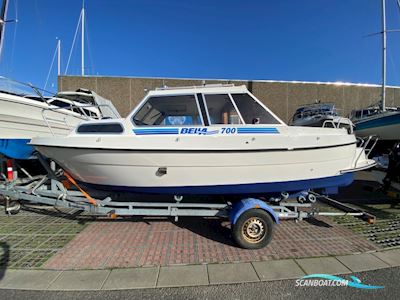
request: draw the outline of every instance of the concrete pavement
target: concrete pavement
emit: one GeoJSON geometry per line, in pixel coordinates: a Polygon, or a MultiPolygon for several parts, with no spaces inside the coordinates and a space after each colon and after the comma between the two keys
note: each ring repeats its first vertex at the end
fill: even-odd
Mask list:
{"type": "MultiPolygon", "coordinates": [[[[330,300],[349,299],[353,300],[378,299],[391,299],[398,300],[400,293],[400,286],[398,280],[400,277],[400,267],[395,267],[356,273],[351,274],[361,280],[363,284],[372,285],[384,286],[384,288],[375,290],[361,289],[349,287],[334,287],[296,286],[296,280],[292,279],[286,280],[269,281],[235,284],[223,284],[202,286],[171,288],[161,288],[139,289],[83,291],[56,291],[22,290],[0,289],[0,300],[44,300],[42,299],[51,300],[94,300],[103,299],[108,300],[133,299],[160,300],[158,299],[192,300],[205,299],[212,300],[231,299],[244,300],[255,299],[259,300],[282,299],[286,300],[293,299],[297,300],[301,299],[314,300],[330,300]]],[[[349,278],[349,274],[343,277],[349,278]]]]}
{"type": "Polygon", "coordinates": [[[258,262],[218,264],[189,265],[141,268],[90,270],[70,270],[66,271],[44,270],[6,270],[0,281],[0,289],[53,290],[63,291],[68,290],[85,291],[133,289],[144,288],[193,286],[268,281],[299,278],[307,274],[319,273],[334,274],[342,274],[400,266],[400,249],[385,251],[341,256],[292,259],[258,262]]]}

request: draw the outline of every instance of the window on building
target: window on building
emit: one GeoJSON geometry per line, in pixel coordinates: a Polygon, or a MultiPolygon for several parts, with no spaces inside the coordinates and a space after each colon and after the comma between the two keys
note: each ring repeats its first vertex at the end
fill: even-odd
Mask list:
{"type": "Polygon", "coordinates": [[[181,95],[179,96],[161,96],[148,98],[148,100],[133,117],[133,121],[136,125],[143,126],[173,126],[196,125],[202,125],[201,117],[200,117],[196,100],[194,95],[181,95]]]}
{"type": "Polygon", "coordinates": [[[207,95],[206,93],[205,98],[206,106],[210,120],[210,124],[240,124],[241,122],[239,115],[236,110],[228,94],[213,94],[207,95]]]}
{"type": "Polygon", "coordinates": [[[280,124],[280,122],[263,107],[248,94],[231,94],[246,124],[280,124]]]}

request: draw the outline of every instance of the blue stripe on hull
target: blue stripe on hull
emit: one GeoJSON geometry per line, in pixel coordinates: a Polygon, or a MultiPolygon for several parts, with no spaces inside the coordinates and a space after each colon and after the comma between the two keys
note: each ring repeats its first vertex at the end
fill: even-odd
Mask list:
{"type": "Polygon", "coordinates": [[[400,124],[400,112],[398,113],[389,115],[378,118],[373,119],[364,121],[360,121],[359,123],[356,123],[356,127],[355,130],[362,130],[371,128],[388,126],[396,124],[400,124]]]}
{"type": "Polygon", "coordinates": [[[31,141],[28,139],[0,139],[0,154],[2,154],[7,157],[15,159],[30,159],[34,151],[34,148],[27,144],[31,141]]]}
{"type": "Polygon", "coordinates": [[[97,189],[102,190],[128,192],[136,193],[157,194],[186,195],[215,195],[217,194],[226,195],[270,194],[284,192],[296,192],[311,189],[330,189],[350,185],[353,181],[353,173],[345,173],[345,174],[337,176],[316,179],[292,181],[285,182],[265,183],[249,184],[227,185],[203,186],[186,186],[164,187],[137,187],[115,186],[109,186],[83,183],[81,184],[97,189]]]}
{"type": "Polygon", "coordinates": [[[278,128],[238,128],[237,130],[238,134],[273,134],[278,133],[280,132],[276,129],[278,128]]]}

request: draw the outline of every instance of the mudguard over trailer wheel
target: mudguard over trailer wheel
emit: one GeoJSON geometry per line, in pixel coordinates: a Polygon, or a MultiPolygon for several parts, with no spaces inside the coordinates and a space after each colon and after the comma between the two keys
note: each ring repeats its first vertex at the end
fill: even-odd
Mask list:
{"type": "Polygon", "coordinates": [[[259,208],[255,208],[246,211],[242,213],[235,223],[232,228],[232,232],[233,238],[238,245],[243,248],[248,249],[259,249],[264,247],[268,245],[272,238],[273,234],[274,226],[274,222],[272,219],[270,214],[264,210],[259,208]]]}

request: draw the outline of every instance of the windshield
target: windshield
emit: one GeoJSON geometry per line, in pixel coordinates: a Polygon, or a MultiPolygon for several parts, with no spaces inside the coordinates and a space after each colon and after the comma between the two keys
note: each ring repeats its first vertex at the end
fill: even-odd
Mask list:
{"type": "Polygon", "coordinates": [[[181,95],[179,96],[168,96],[150,97],[146,102],[134,116],[133,120],[136,125],[147,126],[172,126],[195,125],[202,125],[202,121],[199,113],[196,99],[194,95],[181,95]]]}

